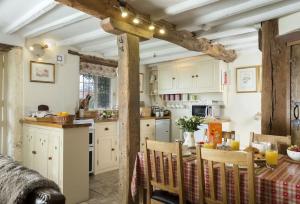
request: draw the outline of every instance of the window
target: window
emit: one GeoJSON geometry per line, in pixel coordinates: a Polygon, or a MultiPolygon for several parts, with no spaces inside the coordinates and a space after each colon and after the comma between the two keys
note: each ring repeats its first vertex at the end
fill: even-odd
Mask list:
{"type": "Polygon", "coordinates": [[[92,96],[90,101],[89,106],[90,109],[94,109],[109,108],[111,105],[111,79],[107,77],[98,76],[86,74],[82,74],[84,75],[80,75],[80,99],[84,99],[88,94],[92,96]]]}

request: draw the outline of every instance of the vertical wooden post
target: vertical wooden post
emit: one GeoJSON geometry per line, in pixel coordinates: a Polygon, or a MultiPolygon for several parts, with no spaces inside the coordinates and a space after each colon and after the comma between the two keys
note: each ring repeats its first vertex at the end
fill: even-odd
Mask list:
{"type": "Polygon", "coordinates": [[[139,38],[129,34],[123,34],[118,37],[119,60],[118,75],[118,81],[119,121],[120,152],[119,165],[120,169],[119,170],[120,180],[119,187],[120,203],[125,204],[133,203],[131,196],[130,186],[134,167],[135,159],[140,147],[140,126],[139,103],[139,38]]]}
{"type": "Polygon", "coordinates": [[[288,61],[288,54],[286,45],[281,39],[277,38],[278,32],[278,19],[267,21],[262,23],[262,32],[261,36],[262,52],[262,90],[261,103],[262,115],[261,126],[262,134],[285,135],[290,134],[290,71],[288,61]]]}

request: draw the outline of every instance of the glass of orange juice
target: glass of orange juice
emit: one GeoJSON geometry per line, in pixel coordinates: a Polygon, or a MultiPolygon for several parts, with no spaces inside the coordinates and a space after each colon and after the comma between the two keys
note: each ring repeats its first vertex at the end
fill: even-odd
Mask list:
{"type": "Polygon", "coordinates": [[[240,144],[239,140],[232,140],[230,144],[231,150],[234,151],[239,151],[240,149],[240,144]]]}
{"type": "Polygon", "coordinates": [[[268,146],[265,152],[265,155],[267,167],[273,168],[272,169],[276,167],[278,163],[278,149],[276,144],[268,144],[268,146]]]}

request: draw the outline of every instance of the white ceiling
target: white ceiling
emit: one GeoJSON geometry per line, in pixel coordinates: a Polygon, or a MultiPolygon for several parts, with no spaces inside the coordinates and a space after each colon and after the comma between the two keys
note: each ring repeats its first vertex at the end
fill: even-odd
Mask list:
{"type": "MultiPolygon", "coordinates": [[[[295,12],[300,11],[300,0],[162,0],[127,0],[132,6],[142,12],[150,14],[153,19],[164,19],[176,24],[178,29],[186,29],[194,32],[201,37],[205,37],[217,43],[218,42],[223,44],[228,48],[232,48],[237,50],[257,48],[258,44],[257,29],[259,28],[260,22],[290,14],[295,12]]],[[[0,34],[4,34],[25,39],[37,37],[56,40],[59,46],[71,46],[83,52],[97,52],[105,57],[115,59],[117,55],[116,37],[103,31],[99,26],[100,20],[66,6],[57,4],[54,0],[0,0],[0,34]]],[[[189,56],[194,56],[202,53],[192,52],[173,44],[155,39],[141,43],[141,62],[146,64],[176,59],[189,56]]]]}

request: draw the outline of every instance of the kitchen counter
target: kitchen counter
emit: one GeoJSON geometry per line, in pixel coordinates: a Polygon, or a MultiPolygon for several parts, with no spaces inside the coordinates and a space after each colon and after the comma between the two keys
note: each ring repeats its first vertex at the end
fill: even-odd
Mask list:
{"type": "Polygon", "coordinates": [[[79,124],[67,123],[61,124],[61,123],[45,122],[30,121],[25,119],[24,121],[24,119],[19,122],[26,124],[35,125],[36,125],[48,127],[59,128],[77,128],[84,127],[88,127],[92,124],[79,124]]]}
{"type": "MultiPolygon", "coordinates": [[[[158,117],[158,118],[154,116],[147,116],[145,117],[140,117],[141,120],[155,119],[156,120],[167,119],[171,119],[171,116],[158,117]]],[[[108,122],[114,122],[118,121],[118,118],[113,118],[111,119],[94,119],[95,123],[108,122]]],[[[87,119],[86,117],[85,119],[87,119]]]]}
{"type": "Polygon", "coordinates": [[[140,119],[142,120],[153,119],[157,120],[166,119],[171,119],[171,116],[156,117],[154,116],[145,116],[144,118],[142,115],[140,119]]]}

